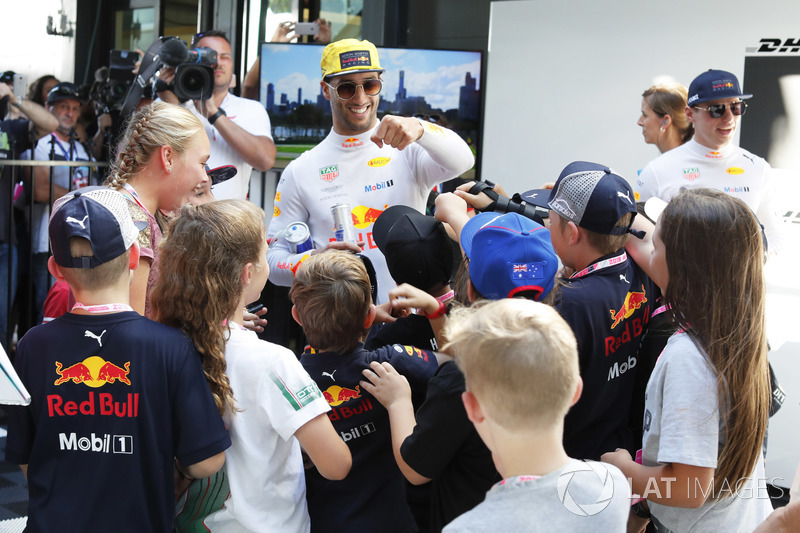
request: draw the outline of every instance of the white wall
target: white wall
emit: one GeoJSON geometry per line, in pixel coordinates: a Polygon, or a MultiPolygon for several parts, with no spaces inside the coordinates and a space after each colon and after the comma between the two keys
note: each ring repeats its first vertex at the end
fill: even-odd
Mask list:
{"type": "MultiPolygon", "coordinates": [[[[42,75],[51,74],[63,81],[72,81],[75,64],[75,38],[46,35],[47,16],[52,14],[58,26],[58,11],[63,3],[59,0],[3,0],[6,8],[0,20],[0,71],[12,70],[19,74],[24,74],[29,84],[42,75]]],[[[63,4],[69,20],[74,23],[76,16],[76,0],[64,0],[63,4]]]]}
{"type": "MultiPolygon", "coordinates": [[[[523,191],[555,179],[565,165],[574,160],[588,160],[610,165],[632,182],[637,170],[659,154],[654,145],[645,145],[637,122],[640,111],[641,94],[657,77],[669,76],[687,85],[698,74],[712,67],[730,71],[742,79],[746,48],[758,48],[760,38],[800,38],[797,22],[800,18],[800,3],[793,0],[765,0],[754,4],[746,0],[731,0],[722,4],[705,0],[642,1],[622,0],[536,0],[492,2],[487,76],[482,177],[502,183],[508,191],[523,191]]],[[[748,103],[758,106],[757,96],[748,103]]]]}

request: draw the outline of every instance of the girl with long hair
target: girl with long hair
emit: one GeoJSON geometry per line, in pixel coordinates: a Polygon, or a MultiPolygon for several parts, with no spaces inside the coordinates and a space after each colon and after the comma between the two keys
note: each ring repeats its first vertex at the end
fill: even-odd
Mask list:
{"type": "Polygon", "coordinates": [[[631,239],[629,246],[652,247],[648,272],[661,289],[678,330],[669,340],[654,369],[647,386],[641,465],[633,461],[625,449],[603,455],[602,460],[618,466],[632,482],[632,490],[646,499],[646,505],[634,510],[641,517],[649,512],[658,531],[752,531],[772,510],[766,491],[764,469],[760,454],[766,430],[770,400],[765,322],[764,250],[760,225],[750,209],[740,200],[710,188],[683,191],[666,206],[655,227],[651,243],[631,239]]]}
{"type": "Polygon", "coordinates": [[[199,353],[215,400],[231,435],[232,446],[226,454],[225,481],[217,478],[196,481],[189,489],[190,495],[207,495],[207,500],[191,503],[192,512],[180,512],[177,518],[178,531],[188,530],[181,525],[193,518],[198,531],[216,531],[225,526],[248,531],[308,531],[310,526],[306,505],[301,445],[321,474],[328,479],[343,479],[350,470],[351,460],[349,449],[336,432],[326,414],[330,408],[317,386],[288,349],[263,341],[242,326],[245,305],[258,299],[270,272],[266,260],[267,244],[263,210],[251,203],[239,200],[225,200],[196,206],[186,205],[170,224],[168,234],[161,246],[160,276],[153,291],[152,301],[156,320],[182,330],[192,339],[199,353]],[[213,504],[213,493],[222,497],[213,504]],[[227,481],[230,493],[223,489],[227,481]],[[228,496],[224,509],[220,504],[228,496]]]}
{"type": "Polygon", "coordinates": [[[147,222],[148,226],[139,236],[141,255],[139,267],[135,270],[131,284],[131,307],[142,315],[152,317],[149,299],[149,294],[158,275],[158,245],[163,235],[155,216],[159,210],[170,212],[187,203],[193,190],[208,179],[204,166],[210,156],[210,145],[202,124],[191,112],[179,106],[160,102],[155,102],[140,109],[133,115],[128,123],[120,144],[120,149],[105,184],[118,190],[129,199],[129,208],[133,220],[147,222]]]}

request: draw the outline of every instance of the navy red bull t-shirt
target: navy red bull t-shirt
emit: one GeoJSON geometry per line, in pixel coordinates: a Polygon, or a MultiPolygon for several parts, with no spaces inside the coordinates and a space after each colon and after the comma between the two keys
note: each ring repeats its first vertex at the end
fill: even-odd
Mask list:
{"type": "Polygon", "coordinates": [[[374,397],[360,388],[359,382],[364,379],[362,373],[372,361],[387,362],[408,379],[412,391],[424,393],[428,381],[439,367],[433,352],[396,344],[368,351],[360,343],[354,351],[344,355],[331,352],[315,353],[308,348],[299,361],[317,384],[331,407],[328,415],[337,431],[350,448],[353,460],[351,471],[343,481],[326,480],[314,469],[306,470],[307,497],[312,533],[339,533],[344,530],[353,531],[408,532],[416,531],[416,525],[406,502],[403,477],[394,459],[388,413],[374,397]]]}
{"type": "Polygon", "coordinates": [[[555,307],[573,330],[578,344],[580,371],[583,382],[583,392],[580,399],[570,410],[565,419],[564,444],[567,454],[572,458],[599,460],[602,453],[620,448],[628,449],[632,454],[642,445],[634,439],[629,426],[629,419],[632,402],[644,403],[644,398],[633,398],[641,336],[647,327],[658,293],[658,288],[623,250],[617,253],[604,256],[582,271],[577,273],[558,289],[555,307]]]}
{"type": "Polygon", "coordinates": [[[29,331],[19,342],[14,365],[32,398],[30,406],[10,408],[6,460],[15,464],[28,464],[29,504],[26,532],[77,532],[100,531],[131,532],[171,532],[174,512],[173,463],[176,456],[183,465],[192,465],[226,450],[232,442],[212,398],[198,355],[188,337],[178,331],[130,312],[92,315],[67,314],[29,331]]]}

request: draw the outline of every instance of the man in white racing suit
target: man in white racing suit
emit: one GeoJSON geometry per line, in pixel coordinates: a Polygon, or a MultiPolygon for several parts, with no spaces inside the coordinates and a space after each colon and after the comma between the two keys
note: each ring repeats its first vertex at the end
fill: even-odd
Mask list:
{"type": "Polygon", "coordinates": [[[280,238],[271,243],[267,256],[270,269],[270,281],[277,285],[291,286],[294,271],[304,259],[327,248],[348,249],[357,252],[362,251],[355,243],[335,242],[331,207],[342,202],[349,205],[357,241],[363,242],[363,252],[374,264],[378,282],[378,304],[387,301],[387,294],[395,285],[390,276],[384,259],[372,237],[373,223],[381,212],[392,205],[407,205],[423,213],[429,192],[434,185],[460,175],[474,165],[474,157],[468,145],[453,131],[418,119],[387,115],[380,122],[377,117],[382,71],[375,46],[367,41],[347,39],[330,44],[324,49],[321,63],[323,95],[331,104],[333,129],[321,143],[289,164],[280,179],[275,198],[273,217],[268,227],[268,239],[280,233],[291,223],[300,221],[308,224],[315,249],[294,254],[285,240],[280,238]]]}

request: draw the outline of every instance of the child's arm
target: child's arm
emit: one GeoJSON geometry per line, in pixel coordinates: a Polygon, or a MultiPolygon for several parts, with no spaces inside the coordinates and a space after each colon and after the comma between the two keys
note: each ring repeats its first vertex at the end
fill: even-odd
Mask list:
{"type": "MultiPolygon", "coordinates": [[[[133,310],[145,317],[145,306],[147,290],[147,286],[151,264],[150,258],[141,257],[138,267],[134,270],[130,285],[130,304],[133,310]]],[[[209,476],[200,476],[204,478],[209,476]]]]}
{"type": "MultiPolygon", "coordinates": [[[[389,292],[389,300],[393,309],[403,309],[418,308],[429,320],[437,342],[437,346],[442,346],[444,340],[441,334],[446,322],[446,316],[444,313],[444,305],[432,295],[409,284],[404,283],[389,292]]],[[[447,359],[439,359],[438,355],[436,355],[440,365],[447,359]]]]}
{"type": "Polygon", "coordinates": [[[703,467],[678,463],[671,463],[661,466],[652,467],[644,466],[633,461],[628,450],[618,449],[614,452],[609,452],[602,455],[601,460],[618,467],[631,482],[632,492],[636,493],[650,501],[673,507],[690,508],[698,508],[702,506],[709,496],[713,496],[711,492],[715,469],[708,467],[703,467]]]}
{"type": "Polygon", "coordinates": [[[649,262],[653,247],[652,239],[655,225],[643,216],[638,215],[634,218],[632,229],[646,232],[644,238],[640,239],[630,234],[625,245],[625,249],[634,261],[648,276],[652,278],[649,262]]]}
{"type": "Polygon", "coordinates": [[[400,452],[401,445],[407,437],[411,435],[416,425],[416,421],[411,396],[411,390],[407,379],[398,373],[390,363],[373,361],[370,365],[370,369],[366,369],[362,372],[366,380],[360,381],[360,386],[375,397],[389,412],[393,453],[399,468],[408,481],[415,485],[427,483],[431,480],[419,474],[406,463],[400,452]]]}
{"type": "Polygon", "coordinates": [[[326,413],[322,413],[306,423],[295,432],[296,437],[321,475],[330,480],[343,480],[348,474],[352,465],[352,457],[348,446],[340,437],[332,425],[326,413]]]}

